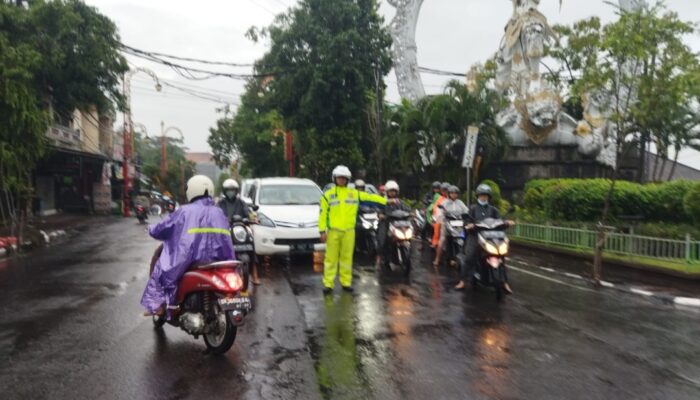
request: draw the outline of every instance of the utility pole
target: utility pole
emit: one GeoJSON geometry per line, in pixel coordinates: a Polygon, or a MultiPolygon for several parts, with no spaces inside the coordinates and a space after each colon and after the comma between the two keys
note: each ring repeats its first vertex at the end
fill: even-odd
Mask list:
{"type": "Polygon", "coordinates": [[[150,70],[139,67],[128,71],[124,76],[123,81],[123,93],[125,98],[126,108],[124,115],[123,142],[123,164],[122,162],[124,186],[122,195],[123,203],[123,216],[130,217],[129,202],[130,198],[129,194],[131,187],[131,183],[129,177],[129,166],[132,156],[132,138],[133,124],[131,110],[131,78],[138,72],[144,72],[153,78],[156,84],[155,87],[157,91],[161,91],[162,87],[155,73],[150,70]]]}
{"type": "Polygon", "coordinates": [[[383,183],[383,170],[380,146],[381,142],[382,133],[383,111],[382,91],[380,85],[379,67],[375,65],[374,74],[375,79],[376,101],[376,137],[377,141],[375,150],[377,166],[377,170],[379,181],[383,183]]]}

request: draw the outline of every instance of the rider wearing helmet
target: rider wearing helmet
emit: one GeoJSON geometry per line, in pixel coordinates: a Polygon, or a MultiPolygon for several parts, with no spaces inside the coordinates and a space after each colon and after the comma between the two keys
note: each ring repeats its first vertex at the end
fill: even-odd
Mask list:
{"type": "Polygon", "coordinates": [[[427,207],[432,203],[432,202],[436,200],[437,195],[439,194],[440,190],[441,183],[438,181],[434,181],[431,186],[431,190],[424,196],[423,202],[426,208],[427,207]]]}
{"type": "Polygon", "coordinates": [[[448,190],[451,185],[447,182],[445,182],[440,185],[440,195],[433,204],[431,211],[432,216],[433,230],[433,236],[431,246],[436,249],[439,245],[440,236],[442,227],[442,211],[440,206],[448,197],[448,190]]]}
{"type": "Polygon", "coordinates": [[[221,209],[216,206],[212,198],[215,188],[212,180],[203,175],[195,175],[187,181],[186,196],[189,203],[179,208],[160,223],[149,226],[149,234],[155,239],[162,241],[162,250],[153,270],[140,302],[146,309],[145,315],[163,314],[171,305],[175,304],[179,280],[191,265],[198,262],[226,261],[234,259],[234,250],[230,235],[228,220],[221,209]]]}
{"type": "MultiPolygon", "coordinates": [[[[382,213],[384,216],[389,215],[393,212],[399,210],[410,211],[410,208],[401,202],[399,198],[400,188],[397,182],[393,180],[388,180],[385,185],[385,188],[388,201],[387,205],[382,213]]],[[[389,264],[390,256],[389,252],[391,247],[387,245],[387,240],[389,224],[386,218],[382,218],[379,223],[377,236],[378,248],[382,253],[383,260],[385,265],[389,264]]]]}
{"type": "Polygon", "coordinates": [[[240,187],[237,181],[233,179],[226,179],[222,185],[222,193],[224,197],[218,202],[218,206],[222,209],[230,222],[234,216],[239,216],[242,218],[250,218],[250,210],[248,206],[239,196],[240,187]]]}
{"type": "MultiPolygon", "coordinates": [[[[448,197],[442,204],[442,210],[445,215],[452,214],[460,216],[469,212],[469,208],[459,199],[460,191],[458,187],[452,184],[448,189],[448,197]]],[[[442,254],[446,243],[447,233],[447,228],[443,222],[440,234],[439,244],[436,250],[436,256],[433,264],[436,268],[440,265],[442,254]]]]}
{"type": "Polygon", "coordinates": [[[388,202],[384,197],[363,192],[348,188],[348,184],[352,176],[350,170],[345,166],[339,165],[333,171],[332,176],[335,186],[326,191],[320,199],[321,213],[319,219],[319,228],[321,241],[326,243],[326,250],[324,264],[324,275],[323,280],[324,294],[330,294],[335,284],[336,275],[340,274],[340,282],[344,290],[352,292],[352,267],[355,242],[355,228],[358,210],[361,203],[374,203],[380,205],[384,205],[388,202]]]}
{"type": "Polygon", "coordinates": [[[355,188],[356,190],[361,192],[365,192],[366,186],[366,185],[365,181],[361,179],[357,179],[355,182],[355,188]]]}
{"type": "MultiPolygon", "coordinates": [[[[488,218],[501,219],[498,209],[490,204],[492,197],[492,190],[490,186],[482,183],[478,185],[475,192],[477,199],[477,204],[470,207],[469,214],[473,222],[478,222],[488,218]]],[[[477,239],[477,234],[468,233],[464,248],[465,254],[465,262],[462,266],[462,275],[461,279],[455,288],[457,290],[463,290],[465,287],[465,281],[468,281],[474,271],[474,267],[476,264],[480,249],[477,239]]],[[[513,293],[507,281],[507,276],[504,285],[504,289],[509,293],[513,293]]],[[[467,224],[467,229],[473,228],[473,223],[467,224]]],[[[507,222],[512,225],[512,221],[507,222]]]]}

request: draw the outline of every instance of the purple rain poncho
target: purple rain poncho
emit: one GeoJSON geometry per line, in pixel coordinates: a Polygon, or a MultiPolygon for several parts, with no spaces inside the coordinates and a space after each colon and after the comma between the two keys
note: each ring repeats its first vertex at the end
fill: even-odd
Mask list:
{"type": "Polygon", "coordinates": [[[141,304],[150,312],[156,312],[164,303],[166,307],[175,304],[179,280],[191,265],[196,262],[222,261],[234,259],[234,252],[229,230],[230,228],[226,217],[221,209],[217,207],[211,197],[197,199],[192,203],[181,207],[160,223],[149,226],[149,234],[154,238],[164,242],[162,253],[156,263],[141,300],[141,304]]]}

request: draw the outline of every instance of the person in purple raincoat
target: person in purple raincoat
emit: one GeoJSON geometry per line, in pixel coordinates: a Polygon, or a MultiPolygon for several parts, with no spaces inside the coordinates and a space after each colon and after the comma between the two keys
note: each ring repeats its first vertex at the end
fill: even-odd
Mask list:
{"type": "Polygon", "coordinates": [[[214,192],[214,184],[207,176],[197,175],[188,180],[186,192],[187,198],[190,203],[181,207],[160,223],[149,226],[149,234],[154,238],[163,242],[162,251],[154,267],[140,303],[147,309],[144,315],[162,315],[167,309],[176,307],[176,298],[179,280],[192,264],[229,260],[235,259],[227,218],[211,197],[214,192]]]}

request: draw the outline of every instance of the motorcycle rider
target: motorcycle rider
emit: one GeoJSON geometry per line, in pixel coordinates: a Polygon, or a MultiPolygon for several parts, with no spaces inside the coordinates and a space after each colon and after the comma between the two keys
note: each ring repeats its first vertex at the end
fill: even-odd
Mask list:
{"type": "Polygon", "coordinates": [[[149,233],[153,238],[164,242],[161,253],[154,267],[140,302],[146,309],[145,316],[161,315],[174,306],[179,282],[182,276],[194,263],[222,261],[234,259],[234,252],[230,234],[228,221],[222,210],[216,206],[212,198],[216,187],[210,179],[203,175],[195,175],[187,181],[186,196],[189,203],[179,208],[167,218],[157,224],[149,226],[149,233]]]}
{"type": "MultiPolygon", "coordinates": [[[[442,204],[443,215],[452,214],[458,215],[460,216],[469,212],[469,208],[459,199],[460,191],[458,187],[454,185],[451,185],[448,190],[448,198],[442,204]]],[[[440,264],[442,255],[444,251],[447,238],[447,227],[446,225],[447,221],[443,221],[442,227],[440,235],[439,245],[436,250],[436,257],[433,266],[437,268],[440,264]]]]}
{"type": "Polygon", "coordinates": [[[424,196],[423,203],[425,207],[429,207],[437,198],[439,195],[441,186],[441,182],[437,181],[434,181],[431,186],[431,191],[430,191],[424,196]]]}
{"type": "MultiPolygon", "coordinates": [[[[473,222],[468,224],[466,228],[469,230],[474,228],[474,222],[479,222],[487,218],[500,219],[501,217],[498,209],[490,204],[492,196],[492,190],[490,186],[486,184],[481,184],[476,188],[477,204],[473,205],[469,211],[471,217],[473,222]]],[[[465,281],[469,279],[475,268],[480,252],[480,248],[478,242],[477,234],[472,231],[468,233],[464,249],[465,253],[465,261],[462,266],[461,279],[455,287],[455,290],[464,290],[465,286],[465,281]]],[[[513,293],[506,275],[505,277],[504,288],[509,295],[513,293]]],[[[514,221],[507,221],[508,225],[514,225],[514,221]]]]}
{"type": "Polygon", "coordinates": [[[384,264],[387,265],[390,261],[390,254],[389,254],[391,246],[388,245],[387,241],[389,225],[389,222],[386,217],[395,211],[399,210],[410,211],[410,208],[406,205],[402,203],[398,196],[399,196],[400,188],[397,182],[393,180],[386,181],[385,188],[388,202],[380,219],[377,236],[378,242],[378,247],[381,251],[384,264]]]}
{"type": "MultiPolygon", "coordinates": [[[[222,185],[222,192],[224,196],[217,204],[224,212],[230,224],[234,216],[239,216],[243,219],[248,219],[253,220],[250,209],[246,202],[241,199],[239,195],[240,187],[237,181],[233,179],[226,179],[222,185]]],[[[251,260],[252,283],[255,285],[261,285],[259,278],[257,265],[258,261],[256,256],[255,259],[251,260]]]]}
{"type": "Polygon", "coordinates": [[[384,197],[357,191],[347,187],[352,175],[350,169],[340,164],[332,171],[332,176],[335,186],[324,193],[320,200],[321,211],[319,221],[320,241],[326,243],[326,250],[324,264],[323,291],[325,295],[330,294],[334,287],[336,275],[340,274],[340,282],[344,291],[352,292],[352,267],[355,242],[355,229],[358,210],[361,203],[373,203],[383,206],[388,202],[384,197]]]}
{"type": "Polygon", "coordinates": [[[366,185],[365,181],[361,179],[357,179],[355,182],[355,188],[357,191],[364,192],[366,191],[366,185]]]}
{"type": "Polygon", "coordinates": [[[448,190],[451,185],[447,182],[443,182],[440,187],[440,195],[435,201],[432,206],[431,210],[433,227],[433,235],[432,242],[431,246],[436,249],[439,244],[440,234],[442,227],[442,211],[439,206],[448,198],[448,190]]]}

